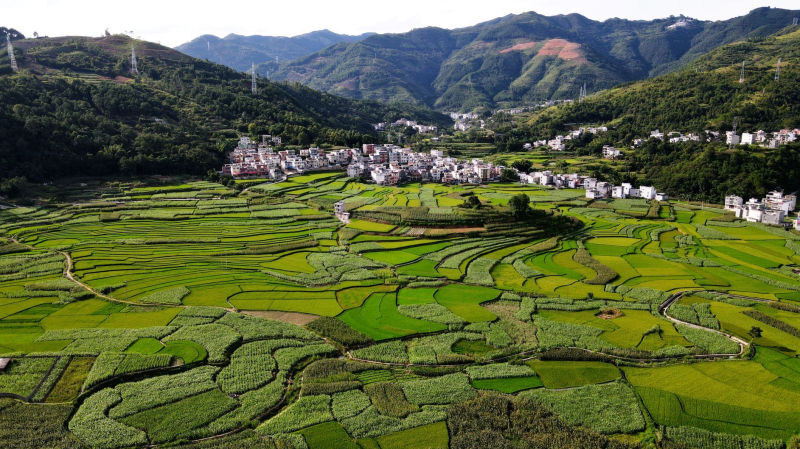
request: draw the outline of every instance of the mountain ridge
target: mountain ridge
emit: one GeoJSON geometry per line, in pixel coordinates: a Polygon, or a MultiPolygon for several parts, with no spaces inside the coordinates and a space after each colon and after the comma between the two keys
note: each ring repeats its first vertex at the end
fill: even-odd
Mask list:
{"type": "Polygon", "coordinates": [[[757,8],[747,15],[723,21],[709,22],[681,16],[645,21],[635,21],[617,18],[599,22],[577,14],[546,16],[531,12],[497,18],[473,26],[450,30],[434,27],[421,28],[402,33],[371,35],[357,42],[339,43],[293,61],[277,64],[273,62],[262,64],[256,70],[275,79],[301,82],[314,88],[353,98],[408,102],[430,106],[442,110],[477,110],[533,103],[550,99],[576,98],[581,87],[586,84],[590,93],[674,70],[687,64],[712,48],[747,37],[768,35],[784,27],[792,14],[787,9],[757,8]]]}
{"type": "Polygon", "coordinates": [[[279,58],[279,60],[289,60],[296,59],[340,42],[352,42],[360,40],[374,33],[366,33],[359,35],[338,34],[327,29],[323,29],[291,37],[283,36],[245,35],[230,33],[223,37],[208,34],[202,35],[190,41],[175,47],[175,49],[191,56],[216,62],[230,67],[240,71],[248,71],[253,63],[259,64],[279,58]]]}

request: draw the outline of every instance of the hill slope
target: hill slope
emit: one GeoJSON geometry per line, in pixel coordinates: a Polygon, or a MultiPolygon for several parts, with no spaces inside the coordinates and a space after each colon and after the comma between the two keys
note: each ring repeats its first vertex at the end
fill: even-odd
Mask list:
{"type": "Polygon", "coordinates": [[[733,118],[739,116],[739,130],[771,130],[800,127],[800,26],[790,26],[781,32],[766,38],[751,39],[723,46],[696,60],[680,71],[655,78],[625,85],[591,96],[584,101],[546,110],[534,117],[529,124],[535,133],[550,133],[564,128],[564,123],[605,123],[612,126],[622,139],[627,140],[649,134],[649,130],[660,129],[667,131],[700,131],[708,129],[731,129],[733,118]],[[778,58],[782,58],[780,82],[774,80],[778,58]],[[739,83],[742,61],[745,61],[745,82],[739,83]]]}
{"type": "Polygon", "coordinates": [[[768,35],[788,25],[787,17],[793,17],[791,12],[777,9],[760,8],[743,17],[720,22],[706,22],[682,18],[672,18],[649,21],[610,20],[597,22],[576,14],[548,17],[532,12],[508,16],[466,28],[451,30],[435,28],[418,29],[407,33],[375,35],[354,43],[341,43],[283,65],[276,74],[274,62],[259,68],[260,72],[272,71],[274,78],[301,82],[315,88],[355,98],[408,101],[433,106],[442,110],[470,110],[483,107],[507,106],[544,100],[577,97],[581,86],[586,84],[590,92],[612,87],[622,82],[638,80],[679,67],[715,47],[747,37],[768,35]]]}
{"type": "Polygon", "coordinates": [[[124,35],[100,38],[70,37],[13,41],[22,73],[12,75],[5,52],[0,55],[0,165],[3,169],[0,177],[23,175],[39,180],[79,174],[144,173],[203,173],[210,168],[217,168],[234,139],[241,133],[280,135],[286,143],[307,145],[314,142],[353,145],[373,139],[371,123],[407,116],[447,126],[449,118],[430,111],[356,101],[317,92],[300,85],[259,81],[258,95],[250,94],[250,76],[222,66],[193,58],[168,48],[148,42],[134,41],[140,74],[130,76],[130,39],[124,35]]]}
{"type": "Polygon", "coordinates": [[[340,42],[357,42],[373,33],[367,33],[356,36],[339,34],[326,30],[321,30],[293,37],[267,36],[256,35],[248,36],[230,34],[222,38],[212,35],[202,35],[174,49],[196,58],[205,59],[222,64],[240,71],[248,71],[251,67],[251,63],[259,64],[276,60],[293,60],[323,49],[340,42]]]}

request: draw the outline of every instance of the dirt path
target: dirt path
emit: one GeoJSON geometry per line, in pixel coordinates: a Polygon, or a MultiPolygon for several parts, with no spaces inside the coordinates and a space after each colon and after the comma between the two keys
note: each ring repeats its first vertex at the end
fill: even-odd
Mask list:
{"type": "Polygon", "coordinates": [[[724,357],[733,358],[743,356],[747,349],[749,343],[740,338],[722,331],[683,321],[669,315],[668,311],[671,306],[686,294],[693,291],[682,291],[671,296],[663,303],[659,307],[659,312],[667,319],[674,323],[683,325],[692,328],[711,332],[722,335],[731,340],[739,345],[740,349],[739,353],[735,354],[705,354],[695,356],[695,358],[720,358],[724,357]]]}

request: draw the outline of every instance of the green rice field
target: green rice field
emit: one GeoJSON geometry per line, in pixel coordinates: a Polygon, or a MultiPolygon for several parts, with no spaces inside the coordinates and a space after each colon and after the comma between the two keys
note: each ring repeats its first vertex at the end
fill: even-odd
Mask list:
{"type": "Polygon", "coordinates": [[[263,183],[241,191],[210,182],[109,184],[69,201],[0,210],[0,357],[10,360],[0,374],[0,397],[41,410],[70,409],[60,426],[84,447],[117,448],[186,443],[233,433],[257,439],[270,448],[446,448],[451,440],[447,411],[464,402],[493,395],[536,401],[567,425],[614,437],[624,447],[649,447],[665,436],[709,431],[774,448],[800,434],[800,277],[800,233],[735,221],[722,210],[677,202],[661,202],[658,214],[646,214],[655,205],[643,200],[585,201],[583,191],[505,184],[458,186],[422,184],[388,187],[360,183],[336,172],[297,176],[281,183],[263,183]],[[521,193],[529,196],[531,210],[514,216],[508,200],[521,193]],[[346,224],[333,215],[333,203],[344,201],[352,217],[346,224]],[[460,208],[467,195],[480,199],[480,209],[460,208]]]}

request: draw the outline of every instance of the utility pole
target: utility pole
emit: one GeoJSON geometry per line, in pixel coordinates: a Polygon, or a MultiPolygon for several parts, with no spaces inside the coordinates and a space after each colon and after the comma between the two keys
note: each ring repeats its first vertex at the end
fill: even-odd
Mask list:
{"type": "Polygon", "coordinates": [[[131,64],[130,73],[135,75],[139,73],[138,68],[137,60],[134,47],[133,42],[131,42],[131,64]]]}
{"type": "Polygon", "coordinates": [[[13,72],[17,73],[19,70],[15,57],[14,52],[13,46],[11,42],[9,34],[6,34],[7,42],[8,58],[9,56],[10,65],[13,71],[13,72]]]}

